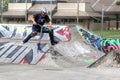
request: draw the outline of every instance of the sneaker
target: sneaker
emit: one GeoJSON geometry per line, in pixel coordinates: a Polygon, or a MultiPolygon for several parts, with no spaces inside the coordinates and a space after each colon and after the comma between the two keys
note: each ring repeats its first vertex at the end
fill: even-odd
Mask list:
{"type": "Polygon", "coordinates": [[[26,41],[23,41],[23,45],[25,42],[26,41]]]}
{"type": "Polygon", "coordinates": [[[24,44],[28,41],[25,40],[23,40],[23,44],[24,44]]]}
{"type": "Polygon", "coordinates": [[[58,41],[54,41],[52,44],[53,46],[59,43],[58,41]]]}
{"type": "Polygon", "coordinates": [[[24,43],[28,42],[31,37],[32,36],[29,36],[23,40],[23,44],[24,43]]]}

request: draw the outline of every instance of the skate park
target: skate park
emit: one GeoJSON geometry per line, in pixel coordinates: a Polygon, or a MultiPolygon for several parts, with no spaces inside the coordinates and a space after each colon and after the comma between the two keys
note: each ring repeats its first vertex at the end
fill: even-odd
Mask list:
{"type": "MultiPolygon", "coordinates": [[[[4,23],[0,24],[0,69],[0,80],[39,80],[37,79],[46,80],[75,80],[87,80],[85,79],[92,80],[97,80],[95,79],[102,80],[100,79],[107,80],[105,79],[112,80],[117,80],[120,78],[119,75],[119,38],[111,39],[103,38],[100,36],[96,35],[90,31],[94,29],[89,26],[83,25],[83,23],[78,21],[73,24],[67,23],[60,25],[62,24],[53,25],[55,28],[55,36],[60,36],[56,38],[58,39],[62,39],[66,41],[61,42],[54,46],[55,53],[54,54],[49,51],[45,54],[46,55],[41,56],[42,52],[38,53],[37,48],[37,44],[39,40],[39,35],[31,39],[28,43],[24,44],[21,45],[22,40],[31,32],[31,24],[16,24],[4,23]],[[57,34],[57,29],[61,28],[62,27],[68,27],[69,29],[70,34],[64,32],[65,36],[64,37],[59,34],[57,34]]],[[[41,40],[44,49],[49,49],[50,46],[47,47],[46,44],[50,44],[48,34],[44,34],[41,40]]],[[[66,15],[65,13],[64,15],[59,17],[59,11],[52,17],[56,18],[65,17],[66,15]]],[[[95,6],[102,0],[98,0],[95,2],[92,0],[95,3],[91,6],[95,6]]],[[[114,3],[113,0],[109,1],[113,3],[114,3]]],[[[62,3],[61,2],[58,6],[62,5],[62,3]]],[[[95,17],[91,16],[95,19],[97,18],[95,17]]],[[[101,22],[100,24],[99,28],[101,26],[101,22]]],[[[60,10],[60,7],[57,8],[60,10]]],[[[110,9],[110,7],[107,8],[110,9]]],[[[84,1],[86,0],[81,0],[84,1]]],[[[33,6],[31,9],[32,10],[33,6]]],[[[104,25],[103,23],[102,26],[104,25]]]]}
{"type": "MultiPolygon", "coordinates": [[[[79,31],[85,31],[85,30],[77,26],[72,25],[72,27],[70,27],[71,36],[71,40],[67,42],[62,42],[55,45],[55,48],[56,54],[52,54],[49,52],[47,53],[41,58],[39,54],[35,51],[37,48],[37,40],[33,39],[29,40],[31,41],[23,45],[19,45],[21,41],[22,40],[20,36],[16,40],[15,35],[11,37],[9,34],[9,37],[11,38],[1,38],[1,44],[0,48],[1,48],[0,52],[1,56],[0,58],[1,70],[1,76],[0,78],[3,79],[7,80],[9,78],[10,80],[14,79],[18,79],[19,76],[24,77],[19,79],[26,79],[28,80],[32,78],[34,80],[36,80],[40,78],[43,79],[48,80],[49,78],[54,79],[60,78],[57,80],[64,79],[62,80],[77,79],[75,80],[83,79],[87,79],[85,78],[86,74],[90,79],[95,79],[99,76],[103,76],[104,77],[98,79],[102,80],[100,79],[112,79],[116,78],[116,80],[119,79],[119,74],[115,72],[115,76],[109,73],[113,70],[118,71],[119,68],[113,67],[113,62],[112,57],[113,59],[113,53],[116,53],[112,51],[106,56],[105,57],[105,53],[99,50],[95,49],[95,47],[91,45],[86,42],[83,36],[81,36],[79,31]],[[40,77],[41,73],[44,76],[46,76],[47,75],[49,76],[48,77],[40,77]],[[94,74],[94,70],[97,73],[100,75],[94,74]],[[5,75],[9,75],[8,78],[4,77],[5,75]],[[87,72],[92,73],[88,76],[87,72]],[[108,76],[113,76],[112,78],[110,77],[105,77],[108,76]],[[103,75],[103,72],[107,73],[103,75]],[[52,74],[53,75],[49,75],[47,74],[52,74]],[[12,75],[15,74],[14,76],[12,75]],[[30,74],[29,76],[27,75],[30,74]]],[[[43,43],[49,43],[49,37],[48,40],[44,40],[44,37],[43,39],[43,43]]],[[[14,30],[10,29],[8,30],[17,31],[14,26],[14,30]]],[[[5,25],[7,28],[8,29],[10,25],[5,25]]],[[[16,31],[16,33],[17,37],[18,35],[16,31]]],[[[2,32],[3,32],[6,34],[3,30],[2,32]]],[[[91,34],[92,33],[88,32],[89,33],[91,34]]]]}

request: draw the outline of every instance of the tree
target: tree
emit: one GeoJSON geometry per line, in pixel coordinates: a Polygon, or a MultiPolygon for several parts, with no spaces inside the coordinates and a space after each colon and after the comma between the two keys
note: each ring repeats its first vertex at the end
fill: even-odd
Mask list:
{"type": "Polygon", "coordinates": [[[120,1],[118,1],[117,0],[116,5],[120,6],[120,1]]]}
{"type": "Polygon", "coordinates": [[[8,10],[8,6],[9,0],[3,0],[3,10],[6,10],[4,11],[8,10]]]}
{"type": "Polygon", "coordinates": [[[8,6],[9,0],[0,0],[0,12],[1,12],[3,8],[3,12],[4,11],[8,10],[8,6]],[[2,1],[3,1],[3,2],[2,3],[2,1]]]}

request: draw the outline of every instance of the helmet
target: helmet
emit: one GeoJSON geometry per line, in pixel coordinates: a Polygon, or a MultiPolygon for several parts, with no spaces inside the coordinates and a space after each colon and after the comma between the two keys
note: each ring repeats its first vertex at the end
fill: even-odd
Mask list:
{"type": "Polygon", "coordinates": [[[41,9],[41,13],[45,14],[46,16],[48,14],[48,10],[44,7],[41,9]]]}

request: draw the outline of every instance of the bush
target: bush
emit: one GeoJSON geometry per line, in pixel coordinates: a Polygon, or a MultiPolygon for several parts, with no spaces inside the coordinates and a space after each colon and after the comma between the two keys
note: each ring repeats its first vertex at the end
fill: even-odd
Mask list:
{"type": "Polygon", "coordinates": [[[117,0],[116,5],[120,5],[120,1],[118,1],[117,0]]]}

